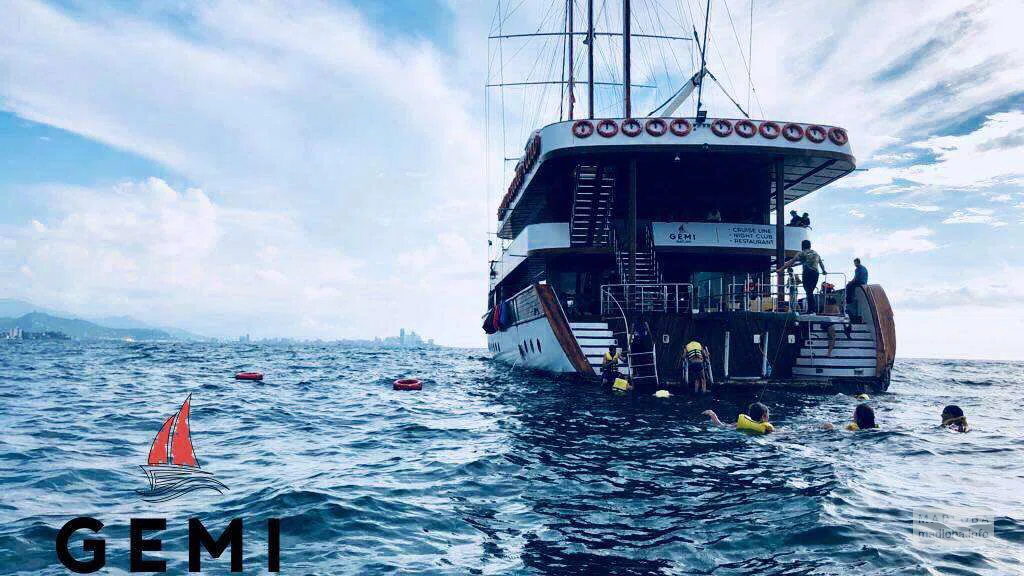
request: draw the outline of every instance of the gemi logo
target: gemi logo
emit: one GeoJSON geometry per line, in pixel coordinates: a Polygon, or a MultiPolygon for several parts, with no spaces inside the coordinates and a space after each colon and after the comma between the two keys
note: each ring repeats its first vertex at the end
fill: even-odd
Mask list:
{"type": "MultiPolygon", "coordinates": [[[[190,394],[178,411],[164,422],[152,443],[146,465],[141,466],[150,484],[149,490],[136,490],[145,501],[152,502],[164,502],[198,490],[208,489],[221,494],[228,488],[209,472],[200,469],[191,440],[189,419],[191,404],[190,394]]],[[[218,538],[214,538],[199,518],[192,517],[188,522],[188,572],[201,572],[202,549],[206,550],[214,560],[230,548],[230,572],[241,572],[243,568],[243,519],[233,518],[218,538]]],[[[56,538],[56,553],[61,563],[73,573],[94,573],[106,566],[106,541],[101,538],[86,538],[82,540],[82,551],[92,554],[90,559],[80,559],[71,554],[69,543],[75,533],[82,529],[97,534],[103,529],[104,523],[95,518],[83,516],[68,520],[59,531],[56,538]]],[[[166,572],[166,560],[144,557],[144,552],[162,552],[162,541],[158,538],[147,537],[146,533],[166,529],[167,521],[163,518],[131,518],[129,534],[129,568],[131,572],[166,572]]],[[[280,518],[267,518],[267,568],[269,572],[280,572],[280,518]]]]}
{"type": "Polygon", "coordinates": [[[685,224],[679,224],[677,232],[669,234],[669,239],[681,243],[696,241],[696,233],[688,231],[685,224]]]}
{"type": "Polygon", "coordinates": [[[192,443],[189,419],[191,393],[177,412],[166,420],[155,437],[150,449],[147,464],[141,466],[150,484],[150,489],[136,491],[143,499],[153,502],[161,502],[173,499],[194,491],[206,489],[221,493],[228,488],[210,473],[201,469],[197,460],[192,443]]]}

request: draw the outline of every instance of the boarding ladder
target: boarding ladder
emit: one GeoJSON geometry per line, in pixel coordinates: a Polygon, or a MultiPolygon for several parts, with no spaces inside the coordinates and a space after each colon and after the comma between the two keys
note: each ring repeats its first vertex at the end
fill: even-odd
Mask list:
{"type": "Polygon", "coordinates": [[[607,246],[611,244],[612,236],[611,224],[615,194],[615,174],[614,167],[600,167],[596,165],[580,165],[576,167],[574,174],[575,178],[572,214],[570,225],[570,247],[607,246]]]}

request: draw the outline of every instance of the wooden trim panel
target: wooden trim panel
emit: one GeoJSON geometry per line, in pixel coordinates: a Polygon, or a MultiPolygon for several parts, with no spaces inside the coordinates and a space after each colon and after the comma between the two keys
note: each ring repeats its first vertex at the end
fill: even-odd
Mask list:
{"type": "Polygon", "coordinates": [[[896,336],[893,310],[885,292],[880,285],[866,285],[864,289],[874,322],[876,349],[876,371],[879,376],[887,379],[895,360],[896,342],[896,336]]]}
{"type": "Polygon", "coordinates": [[[587,358],[582,351],[560,306],[553,290],[548,284],[535,284],[541,306],[564,353],[578,373],[586,375],[596,375],[587,358]]]}

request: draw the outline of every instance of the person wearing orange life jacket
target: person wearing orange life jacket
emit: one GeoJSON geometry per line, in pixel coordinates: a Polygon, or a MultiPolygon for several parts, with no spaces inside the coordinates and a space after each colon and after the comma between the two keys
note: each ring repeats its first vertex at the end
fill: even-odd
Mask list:
{"type": "Polygon", "coordinates": [[[698,394],[707,392],[707,384],[705,376],[705,370],[707,358],[707,354],[703,346],[695,340],[688,343],[684,349],[684,356],[685,368],[688,382],[693,386],[694,393],[698,394]]]}

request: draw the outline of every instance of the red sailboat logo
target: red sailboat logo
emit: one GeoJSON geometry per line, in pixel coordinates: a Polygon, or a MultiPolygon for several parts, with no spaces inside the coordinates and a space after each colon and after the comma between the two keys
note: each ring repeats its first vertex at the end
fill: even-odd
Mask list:
{"type": "Polygon", "coordinates": [[[149,453],[147,464],[141,466],[150,483],[150,490],[138,491],[146,500],[161,501],[169,500],[195,490],[208,489],[221,493],[228,488],[209,472],[200,469],[191,440],[189,420],[191,393],[177,412],[166,420],[155,437],[149,453]]]}

